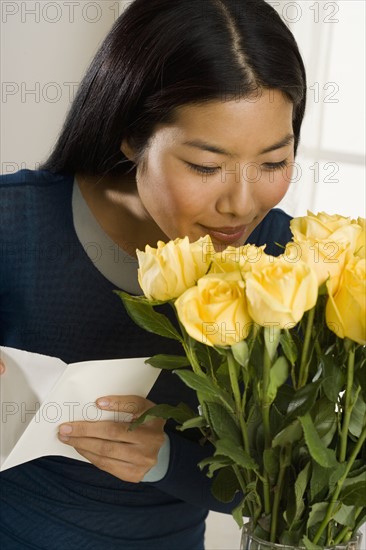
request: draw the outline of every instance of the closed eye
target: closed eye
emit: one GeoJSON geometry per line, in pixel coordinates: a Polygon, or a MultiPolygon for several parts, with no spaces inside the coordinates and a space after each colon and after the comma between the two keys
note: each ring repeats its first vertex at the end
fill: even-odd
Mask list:
{"type": "Polygon", "coordinates": [[[193,164],[188,162],[186,162],[187,166],[193,171],[200,174],[208,175],[212,175],[216,173],[220,170],[220,167],[211,167],[200,165],[193,164]]]}
{"type": "Polygon", "coordinates": [[[264,163],[262,166],[266,167],[264,168],[271,171],[274,170],[278,170],[284,168],[288,166],[288,164],[287,160],[285,160],[275,163],[264,163]]]}
{"type": "MultiPolygon", "coordinates": [[[[213,175],[217,173],[222,167],[211,167],[203,165],[197,165],[189,162],[185,162],[190,169],[195,172],[200,174],[209,175],[213,175]]],[[[266,170],[271,171],[279,170],[288,166],[287,159],[276,163],[265,163],[261,166],[266,170]]]]}

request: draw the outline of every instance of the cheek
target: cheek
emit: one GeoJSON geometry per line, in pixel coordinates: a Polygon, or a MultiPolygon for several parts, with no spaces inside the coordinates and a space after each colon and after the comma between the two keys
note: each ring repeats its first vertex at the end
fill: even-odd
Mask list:
{"type": "Polygon", "coordinates": [[[268,175],[266,184],[261,186],[261,199],[262,205],[266,208],[271,208],[275,206],[282,200],[286,193],[290,185],[291,180],[293,171],[292,165],[268,175]]]}
{"type": "Polygon", "coordinates": [[[140,197],[144,205],[153,217],[160,218],[162,215],[172,217],[181,217],[194,212],[199,206],[201,193],[199,188],[181,167],[172,161],[157,159],[153,162],[150,162],[147,170],[138,183],[138,189],[140,197]]]}

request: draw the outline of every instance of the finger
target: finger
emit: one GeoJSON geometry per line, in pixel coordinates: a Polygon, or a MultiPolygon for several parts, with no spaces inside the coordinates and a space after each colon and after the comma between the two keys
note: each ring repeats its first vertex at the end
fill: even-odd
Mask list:
{"type": "Polygon", "coordinates": [[[59,425],[59,436],[63,437],[62,441],[68,441],[68,439],[83,438],[91,438],[122,443],[140,443],[144,441],[146,445],[150,445],[153,449],[156,445],[160,446],[163,442],[163,428],[166,420],[156,418],[147,424],[139,426],[133,430],[130,429],[131,424],[127,422],[99,421],[97,422],[77,421],[65,424],[59,425]]]}
{"type": "Polygon", "coordinates": [[[90,438],[70,438],[65,442],[60,435],[60,440],[64,443],[75,448],[76,451],[87,459],[100,469],[108,472],[122,479],[129,481],[131,476],[133,477],[132,481],[140,481],[148,471],[156,465],[160,446],[155,443],[156,449],[152,449],[151,445],[142,446],[126,443],[120,443],[90,438]]]}
{"type": "Polygon", "coordinates": [[[96,403],[98,407],[104,410],[111,410],[116,411],[120,413],[127,413],[131,414],[135,418],[137,418],[152,407],[154,406],[154,403],[140,396],[132,395],[119,396],[113,395],[115,396],[107,396],[101,397],[97,399],[96,403]]]}
{"type": "Polygon", "coordinates": [[[128,430],[130,424],[121,422],[105,421],[92,422],[84,421],[76,421],[69,423],[60,425],[59,430],[59,434],[65,437],[72,438],[95,438],[118,442],[129,442],[134,440],[133,432],[128,430]]]}
{"type": "Polygon", "coordinates": [[[90,452],[97,456],[131,463],[134,462],[138,462],[139,458],[138,450],[135,445],[128,443],[124,443],[94,438],[70,437],[66,442],[60,434],[59,439],[64,443],[75,448],[79,452],[90,452]]]}
{"type": "Polygon", "coordinates": [[[0,375],[2,375],[5,371],[6,370],[4,362],[0,359],[0,375]]]}

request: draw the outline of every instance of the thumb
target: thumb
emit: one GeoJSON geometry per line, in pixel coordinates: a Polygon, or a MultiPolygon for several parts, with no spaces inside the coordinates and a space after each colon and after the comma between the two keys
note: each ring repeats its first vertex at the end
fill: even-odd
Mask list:
{"type": "Polygon", "coordinates": [[[4,362],[0,359],[0,375],[2,375],[5,371],[6,370],[4,362]]]}

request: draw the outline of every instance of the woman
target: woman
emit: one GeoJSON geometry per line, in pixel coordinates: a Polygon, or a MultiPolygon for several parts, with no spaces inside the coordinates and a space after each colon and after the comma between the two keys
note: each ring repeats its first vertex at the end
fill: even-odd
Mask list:
{"type": "MultiPolygon", "coordinates": [[[[39,171],[22,171],[0,179],[0,239],[3,253],[0,268],[0,344],[59,357],[66,362],[142,356],[174,351],[172,344],[140,330],[129,319],[113,290],[118,288],[138,294],[135,249],[187,235],[192,241],[209,233],[217,250],[250,242],[267,245],[267,251],[278,255],[278,245],[290,241],[289,216],[274,207],[287,192],[305,108],[306,82],[303,64],[293,36],[270,5],[262,0],[134,0],[116,22],[87,71],[52,154],[39,171]]],[[[127,550],[161,549],[203,550],[204,522],[209,509],[230,513],[237,501],[226,504],[217,501],[210,492],[211,481],[196,467],[198,462],[213,451],[208,445],[200,445],[195,434],[177,433],[172,425],[156,419],[129,433],[127,424],[74,422],[60,428],[60,440],[73,447],[92,464],[59,457],[44,457],[1,473],[3,507],[1,530],[2,548],[63,549],[67,547],[92,550],[103,546],[127,550]]],[[[186,402],[195,408],[197,399],[176,377],[164,371],[146,399],[139,396],[99,396],[119,411],[132,403],[137,416],[154,404],[186,402]]]]}

